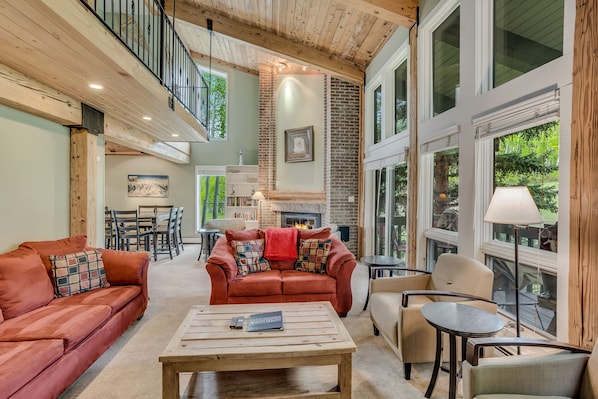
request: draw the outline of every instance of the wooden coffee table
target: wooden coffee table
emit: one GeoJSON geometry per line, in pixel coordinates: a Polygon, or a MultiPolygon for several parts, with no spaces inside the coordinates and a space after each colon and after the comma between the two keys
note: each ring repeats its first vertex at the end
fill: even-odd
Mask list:
{"type": "MultiPolygon", "coordinates": [[[[337,365],[337,387],[331,391],[323,392],[316,396],[322,398],[351,398],[352,353],[357,349],[355,345],[340,319],[329,302],[231,305],[201,305],[193,306],[177,331],[159,358],[163,371],[163,398],[180,399],[179,376],[180,372],[233,371],[284,369],[306,366],[316,366],[337,365]],[[270,311],[281,310],[283,314],[284,331],[274,331],[246,332],[248,315],[270,311]],[[230,329],[229,324],[231,317],[245,315],[245,325],[243,330],[230,329]]],[[[301,392],[284,398],[314,397],[314,392],[301,392]]],[[[256,392],[256,397],[266,398],[264,392],[256,392]]]]}

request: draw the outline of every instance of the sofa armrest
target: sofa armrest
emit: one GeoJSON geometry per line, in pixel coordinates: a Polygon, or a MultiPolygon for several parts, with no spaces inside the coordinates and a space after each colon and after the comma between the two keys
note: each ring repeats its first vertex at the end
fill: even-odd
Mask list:
{"type": "Polygon", "coordinates": [[[332,235],[328,237],[331,239],[331,248],[328,256],[326,269],[327,275],[336,279],[336,308],[339,313],[344,314],[350,310],[352,305],[352,295],[351,280],[352,274],[357,264],[355,257],[340,239],[332,235]]]}
{"type": "Polygon", "coordinates": [[[206,263],[206,269],[208,265],[210,265],[221,268],[226,276],[226,281],[229,281],[237,277],[237,265],[233,254],[232,249],[227,240],[226,237],[221,237],[216,242],[206,263]]]}

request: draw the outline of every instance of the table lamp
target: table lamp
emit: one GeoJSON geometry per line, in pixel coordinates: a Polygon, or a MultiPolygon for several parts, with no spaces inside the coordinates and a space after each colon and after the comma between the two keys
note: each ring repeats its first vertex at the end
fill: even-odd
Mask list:
{"type": "Polygon", "coordinates": [[[258,202],[258,224],[261,229],[261,201],[266,199],[261,191],[256,191],[252,196],[252,200],[257,200],[258,202]]]}
{"type": "Polygon", "coordinates": [[[514,230],[515,248],[514,258],[515,270],[515,296],[516,318],[516,332],[518,338],[520,335],[519,288],[519,266],[518,251],[519,237],[518,230],[526,227],[531,224],[538,224],[544,222],[527,186],[515,186],[513,187],[497,187],[494,193],[484,218],[484,222],[509,225],[513,225],[514,230]]]}

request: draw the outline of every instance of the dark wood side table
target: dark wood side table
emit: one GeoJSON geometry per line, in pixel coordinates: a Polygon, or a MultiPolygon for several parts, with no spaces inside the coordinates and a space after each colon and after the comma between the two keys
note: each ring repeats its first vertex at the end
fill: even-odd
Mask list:
{"type": "Polygon", "coordinates": [[[429,385],[425,394],[425,398],[430,398],[436,382],[441,363],[442,343],[442,332],[449,334],[450,353],[449,370],[449,399],[455,399],[457,383],[457,362],[456,337],[460,336],[462,340],[462,355],[461,359],[465,359],[465,354],[468,338],[492,336],[504,328],[504,324],[500,318],[490,312],[470,306],[452,302],[435,302],[424,305],[421,311],[423,316],[436,330],[436,352],[434,366],[429,385]]]}
{"type": "Polygon", "coordinates": [[[393,270],[398,270],[405,267],[404,261],[398,258],[390,256],[376,255],[371,256],[364,256],[361,260],[368,268],[368,287],[366,299],[363,310],[365,311],[367,309],[369,298],[369,280],[380,276],[384,270],[391,270],[391,274],[393,270]]]}
{"type": "Polygon", "coordinates": [[[210,255],[214,244],[216,240],[216,234],[221,231],[218,229],[207,229],[203,228],[197,231],[201,237],[201,242],[200,251],[198,257],[198,262],[200,260],[204,247],[206,251],[205,257],[207,261],[207,259],[210,255]]]}

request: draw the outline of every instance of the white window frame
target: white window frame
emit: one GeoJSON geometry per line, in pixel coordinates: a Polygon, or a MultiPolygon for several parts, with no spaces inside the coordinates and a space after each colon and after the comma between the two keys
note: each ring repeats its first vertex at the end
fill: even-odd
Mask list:
{"type": "MultiPolygon", "coordinates": [[[[419,27],[419,37],[418,42],[419,48],[418,59],[422,61],[419,62],[418,83],[420,86],[418,100],[418,111],[420,122],[434,118],[433,111],[433,33],[450,15],[460,4],[460,0],[447,0],[438,4],[429,14],[419,27]]],[[[456,107],[439,114],[443,115],[455,109],[456,107]]],[[[460,57],[462,63],[463,57],[460,57]]],[[[460,99],[456,99],[457,103],[460,99]]]]}
{"type": "Polygon", "coordinates": [[[196,219],[195,221],[196,231],[203,227],[200,220],[201,214],[200,204],[201,196],[201,187],[200,176],[226,176],[226,166],[216,165],[195,165],[195,186],[196,184],[195,195],[196,219]]]}

